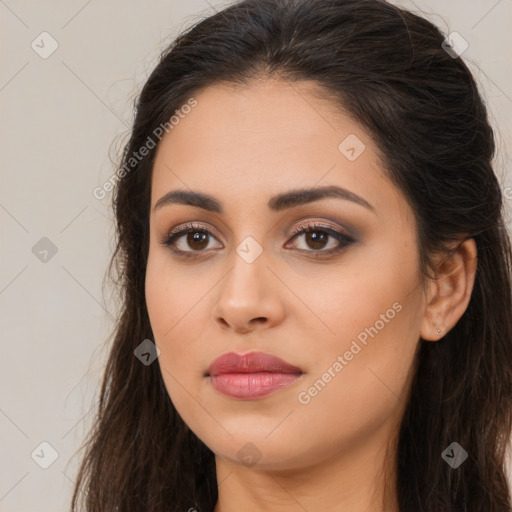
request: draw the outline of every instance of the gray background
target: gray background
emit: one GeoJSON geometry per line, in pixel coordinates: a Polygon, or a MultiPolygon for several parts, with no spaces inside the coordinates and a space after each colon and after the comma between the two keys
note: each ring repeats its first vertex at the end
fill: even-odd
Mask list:
{"type": "MultiPolygon", "coordinates": [[[[87,415],[96,398],[106,355],[105,341],[117,312],[107,287],[103,296],[102,281],[113,246],[114,231],[108,201],[95,199],[92,192],[115,172],[110,157],[115,159],[130,130],[133,100],[166,43],[197,18],[207,16],[224,4],[207,0],[87,1],[26,1],[0,0],[0,37],[1,167],[0,212],[2,249],[0,275],[1,348],[0,369],[0,512],[67,511],[78,459],[72,457],[80,445],[93,414],[87,415]],[[49,36],[39,36],[45,30],[58,43],[58,49],[45,59],[39,53],[51,49],[49,36]],[[39,443],[48,442],[59,455],[46,470],[39,466],[51,463],[51,449],[39,443]]],[[[509,175],[512,126],[512,0],[420,0],[394,2],[423,14],[447,33],[458,31],[470,45],[463,55],[481,84],[498,137],[499,151],[495,166],[508,198],[512,198],[512,180],[509,175]]]]}

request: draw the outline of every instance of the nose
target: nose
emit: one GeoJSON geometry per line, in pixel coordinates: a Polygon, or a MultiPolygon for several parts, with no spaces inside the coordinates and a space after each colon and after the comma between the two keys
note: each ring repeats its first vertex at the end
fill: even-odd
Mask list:
{"type": "Polygon", "coordinates": [[[261,256],[251,263],[247,263],[241,256],[234,255],[234,265],[217,287],[218,295],[212,311],[214,322],[223,329],[245,334],[259,328],[267,329],[280,323],[284,317],[285,311],[283,300],[284,285],[267,265],[267,260],[261,256]]]}

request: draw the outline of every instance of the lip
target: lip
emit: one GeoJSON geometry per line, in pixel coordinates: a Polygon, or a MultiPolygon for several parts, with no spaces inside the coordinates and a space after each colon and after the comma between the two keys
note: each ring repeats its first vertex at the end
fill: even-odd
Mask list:
{"type": "Polygon", "coordinates": [[[272,355],[260,352],[252,352],[244,354],[230,352],[220,356],[213,361],[206,372],[205,376],[210,378],[211,383],[216,390],[226,395],[236,398],[251,399],[263,396],[288,386],[301,377],[303,373],[300,368],[272,355]]]}
{"type": "Polygon", "coordinates": [[[212,362],[207,371],[207,376],[216,376],[224,374],[239,373],[256,373],[261,372],[284,373],[294,373],[299,374],[303,373],[301,369],[288,363],[280,358],[261,352],[251,352],[243,354],[238,354],[234,352],[230,352],[221,355],[212,362]]]}

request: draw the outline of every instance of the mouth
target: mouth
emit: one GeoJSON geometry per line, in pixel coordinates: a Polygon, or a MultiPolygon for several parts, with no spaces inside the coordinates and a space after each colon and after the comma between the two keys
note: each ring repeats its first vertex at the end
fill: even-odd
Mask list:
{"type": "Polygon", "coordinates": [[[290,364],[277,357],[260,352],[253,352],[241,355],[233,352],[222,355],[213,361],[205,374],[209,379],[214,389],[225,395],[235,398],[244,399],[254,399],[287,387],[301,378],[304,372],[298,367],[290,364]]]}
{"type": "Polygon", "coordinates": [[[302,370],[298,367],[290,364],[283,360],[272,355],[261,352],[251,352],[244,354],[239,354],[231,352],[220,356],[213,361],[206,372],[206,376],[216,376],[224,374],[239,373],[258,373],[262,372],[275,373],[302,374],[302,370]]]}

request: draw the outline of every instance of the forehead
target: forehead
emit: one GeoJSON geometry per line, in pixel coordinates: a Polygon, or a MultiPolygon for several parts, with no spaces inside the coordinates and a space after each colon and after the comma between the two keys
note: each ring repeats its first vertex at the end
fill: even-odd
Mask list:
{"type": "Polygon", "coordinates": [[[292,83],[276,80],[264,80],[245,86],[219,84],[208,87],[193,95],[198,103],[163,138],[158,147],[154,164],[152,186],[152,208],[161,196],[173,189],[190,189],[214,195],[227,204],[247,205],[248,198],[257,198],[265,208],[269,197],[290,189],[329,185],[338,185],[368,199],[377,209],[388,201],[397,201],[399,194],[383,172],[378,149],[364,129],[354,120],[320,95],[311,83],[292,83]],[[345,152],[353,146],[357,157],[345,152]]]}
{"type": "Polygon", "coordinates": [[[186,161],[200,160],[206,155],[216,160],[238,160],[240,166],[250,163],[250,158],[271,156],[276,165],[297,159],[307,156],[317,162],[320,149],[329,149],[330,154],[337,154],[340,138],[355,132],[363,139],[367,137],[351,118],[342,114],[334,105],[313,95],[314,87],[309,83],[291,83],[274,80],[261,80],[245,86],[222,83],[207,87],[194,96],[198,104],[164,137],[159,146],[159,153],[165,153],[176,161],[186,161]],[[209,153],[221,149],[222,153],[209,153]],[[190,153],[192,147],[196,150],[190,153]]]}

